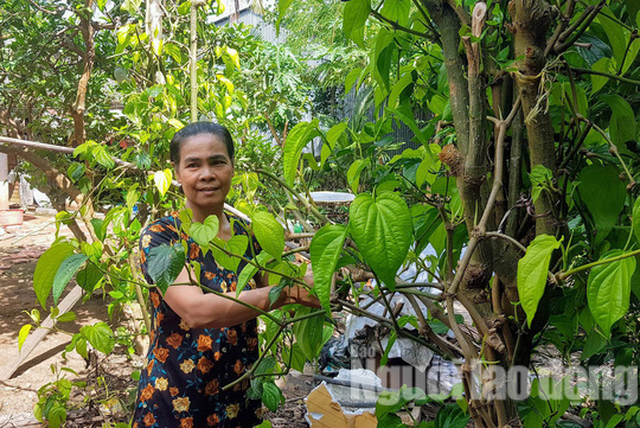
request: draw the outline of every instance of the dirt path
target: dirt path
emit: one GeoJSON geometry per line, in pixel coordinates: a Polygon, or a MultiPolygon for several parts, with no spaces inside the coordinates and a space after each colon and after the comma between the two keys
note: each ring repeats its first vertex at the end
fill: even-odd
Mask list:
{"type": "MultiPolygon", "coordinates": [[[[130,374],[142,365],[142,356],[129,356],[123,348],[106,358],[102,356],[91,366],[75,352],[67,353],[66,360],[60,355],[72,337],[68,334],[59,332],[49,334],[36,348],[11,378],[7,379],[6,373],[18,355],[18,332],[23,325],[30,322],[30,317],[24,312],[39,308],[43,320],[48,313],[37,302],[32,285],[33,273],[39,256],[48,248],[55,238],[55,227],[52,216],[26,216],[23,226],[9,228],[9,232],[0,235],[0,427],[41,427],[33,415],[33,408],[38,399],[37,390],[43,385],[56,379],[55,367],[68,367],[77,372],[81,380],[90,380],[90,388],[72,393],[72,399],[82,402],[88,395],[90,404],[69,412],[68,427],[101,427],[106,419],[112,422],[127,420],[127,408],[135,398],[135,383],[130,374]]],[[[280,381],[287,403],[278,412],[267,416],[275,428],[304,428],[309,426],[304,420],[305,408],[302,400],[313,387],[311,377],[299,375],[280,381]]],[[[65,331],[76,333],[82,326],[99,321],[108,321],[106,306],[99,296],[75,307],[77,321],[63,324],[65,331]]],[[[73,375],[65,374],[71,381],[80,380],[73,375]]],[[[71,232],[62,228],[60,233],[69,236],[71,232]]]]}

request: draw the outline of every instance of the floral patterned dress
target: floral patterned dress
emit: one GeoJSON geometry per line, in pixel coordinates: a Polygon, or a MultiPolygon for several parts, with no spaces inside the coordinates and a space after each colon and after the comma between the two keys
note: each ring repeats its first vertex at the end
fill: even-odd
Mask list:
{"type": "MultiPolygon", "coordinates": [[[[223,392],[222,387],[239,378],[258,358],[257,321],[253,320],[228,328],[192,328],[169,307],[157,288],[152,288],[149,293],[152,304],[152,325],[147,363],[141,372],[138,395],[132,424],[133,428],[151,427],[158,428],[190,428],[194,427],[249,428],[260,423],[261,406],[260,401],[247,399],[246,392],[250,383],[248,379],[223,392]]],[[[163,244],[174,244],[182,240],[187,241],[189,250],[188,259],[201,263],[201,284],[213,290],[224,292],[236,290],[237,272],[227,270],[217,264],[210,251],[204,256],[199,246],[190,238],[180,231],[180,221],[176,212],[155,222],[143,231],[140,242],[142,269],[149,284],[153,283],[147,272],[147,258],[150,248],[163,244]]],[[[234,233],[248,235],[245,225],[240,219],[230,217],[234,233]]],[[[260,251],[256,239],[251,239],[245,257],[251,258],[260,251]]],[[[247,287],[256,288],[253,279],[247,287]]],[[[244,267],[244,262],[240,262],[239,271],[244,267]]]]}

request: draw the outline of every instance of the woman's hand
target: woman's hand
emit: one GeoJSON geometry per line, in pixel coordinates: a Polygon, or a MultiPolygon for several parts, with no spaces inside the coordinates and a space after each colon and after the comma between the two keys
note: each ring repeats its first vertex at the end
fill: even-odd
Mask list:
{"type": "Polygon", "coordinates": [[[300,304],[304,306],[315,308],[320,308],[322,307],[319,301],[316,296],[312,295],[305,289],[301,287],[297,286],[292,286],[284,289],[282,294],[285,295],[283,305],[290,304],[300,304]]]}

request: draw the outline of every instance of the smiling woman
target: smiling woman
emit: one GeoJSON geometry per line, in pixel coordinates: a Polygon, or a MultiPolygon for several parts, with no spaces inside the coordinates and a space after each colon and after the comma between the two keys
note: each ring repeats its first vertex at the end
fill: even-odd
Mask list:
{"type": "MultiPolygon", "coordinates": [[[[255,319],[258,314],[254,309],[210,292],[215,291],[235,297],[238,272],[246,265],[242,260],[235,272],[219,266],[210,251],[205,254],[193,239],[181,232],[179,216],[175,213],[151,224],[141,235],[141,252],[142,268],[148,283],[154,284],[148,273],[147,259],[150,249],[159,245],[186,242],[189,249],[187,261],[201,264],[199,284],[193,284],[186,267],[163,295],[157,287],[151,289],[152,319],[151,341],[146,368],[142,371],[132,427],[234,427],[249,428],[259,423],[261,413],[260,402],[247,399],[248,379],[225,392],[221,387],[236,380],[247,371],[258,358],[257,324],[255,319]]],[[[229,191],[234,170],[233,161],[234,150],[232,137],[225,128],[215,123],[199,122],[187,126],[177,133],[171,143],[171,159],[186,198],[186,207],[192,209],[194,222],[203,223],[208,216],[217,216],[219,224],[218,238],[228,240],[237,235],[246,235],[250,241],[243,257],[250,259],[260,252],[260,247],[250,234],[248,225],[238,218],[226,215],[223,211],[225,199],[229,191]]],[[[300,287],[287,288],[274,305],[270,305],[266,278],[257,275],[238,296],[241,301],[264,311],[292,303],[301,303],[308,306],[319,307],[318,301],[300,287]]]]}

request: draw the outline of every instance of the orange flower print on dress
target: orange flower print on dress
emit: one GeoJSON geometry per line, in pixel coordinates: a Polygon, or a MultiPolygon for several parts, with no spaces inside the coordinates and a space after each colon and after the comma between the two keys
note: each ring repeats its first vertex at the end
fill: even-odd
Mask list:
{"type": "Polygon", "coordinates": [[[251,337],[246,339],[246,345],[248,350],[250,351],[254,351],[257,347],[258,339],[254,337],[251,337]]]}
{"type": "Polygon", "coordinates": [[[212,396],[219,393],[219,380],[217,379],[213,379],[206,385],[205,390],[205,395],[210,396],[212,396]]]}
{"type": "Polygon", "coordinates": [[[235,281],[231,282],[230,289],[232,291],[236,291],[237,287],[237,283],[238,282],[235,281]]]}
{"type": "Polygon", "coordinates": [[[217,415],[215,414],[211,415],[207,418],[207,426],[212,427],[216,427],[219,423],[219,419],[217,415]]]}
{"type": "Polygon", "coordinates": [[[143,423],[144,421],[145,426],[149,427],[154,425],[156,422],[156,420],[153,414],[151,413],[147,413],[147,414],[144,418],[143,423]]]}
{"type": "Polygon", "coordinates": [[[166,340],[167,344],[171,346],[175,349],[177,349],[182,343],[184,336],[178,333],[174,332],[166,340]]]}
{"type": "Polygon", "coordinates": [[[164,319],[164,313],[160,312],[161,313],[158,313],[156,318],[157,318],[158,325],[159,324],[161,324],[164,319]]]}
{"type": "Polygon", "coordinates": [[[203,373],[208,373],[214,365],[210,360],[203,356],[198,360],[197,369],[203,373]]]}
{"type": "Polygon", "coordinates": [[[165,229],[162,225],[158,224],[154,224],[149,227],[149,230],[156,233],[165,231],[165,229]]]}
{"type": "Polygon", "coordinates": [[[158,360],[162,363],[165,363],[169,355],[169,350],[166,348],[159,347],[153,351],[153,353],[158,360]]]}
{"type": "Polygon", "coordinates": [[[235,346],[236,344],[237,346],[237,332],[235,329],[231,328],[230,328],[226,330],[227,340],[228,343],[235,346]]]}
{"type": "Polygon", "coordinates": [[[198,257],[200,253],[200,247],[196,244],[191,242],[189,254],[189,259],[193,260],[197,258],[199,258],[198,257]]]}
{"type": "Polygon", "coordinates": [[[244,364],[238,359],[235,364],[234,367],[234,372],[239,375],[240,374],[244,371],[244,364]]]}
{"type": "Polygon", "coordinates": [[[154,291],[150,293],[150,297],[154,308],[158,308],[160,304],[160,298],[157,292],[154,291]]]}
{"type": "Polygon", "coordinates": [[[140,399],[141,402],[145,402],[150,399],[153,395],[155,391],[155,389],[152,385],[148,384],[141,392],[140,399]]]}
{"type": "Polygon", "coordinates": [[[201,352],[207,351],[213,349],[211,348],[212,342],[212,338],[206,335],[202,334],[198,337],[198,345],[197,350],[201,352]]]}
{"type": "Polygon", "coordinates": [[[177,412],[188,412],[190,407],[190,399],[187,397],[179,397],[181,398],[177,398],[172,401],[173,409],[177,412]]]}
{"type": "Polygon", "coordinates": [[[226,407],[226,413],[229,419],[232,419],[237,417],[239,409],[239,405],[237,404],[231,404],[226,407]]]}
{"type": "Polygon", "coordinates": [[[191,373],[195,368],[196,366],[192,359],[185,359],[180,365],[180,370],[186,374],[187,374],[191,373]]]}
{"type": "Polygon", "coordinates": [[[214,358],[217,362],[221,357],[221,353],[218,351],[217,350],[214,354],[214,358]]]}
{"type": "Polygon", "coordinates": [[[191,417],[187,417],[189,418],[184,418],[180,420],[180,428],[193,428],[193,418],[191,417]]]}
{"type": "Polygon", "coordinates": [[[215,273],[208,271],[204,271],[204,275],[207,280],[213,280],[215,277],[216,276],[215,273]]]}
{"type": "Polygon", "coordinates": [[[182,330],[187,330],[187,331],[191,329],[191,326],[183,319],[181,319],[179,326],[182,330]]]}
{"type": "Polygon", "coordinates": [[[168,382],[167,378],[162,377],[157,379],[156,378],[155,385],[156,389],[160,390],[161,391],[166,391],[168,387],[168,382]]]}
{"type": "Polygon", "coordinates": [[[151,360],[147,366],[147,372],[149,376],[150,376],[154,366],[155,360],[151,360]]]}
{"type": "Polygon", "coordinates": [[[169,391],[172,397],[178,395],[179,391],[180,390],[176,387],[170,387],[169,391]]]}

